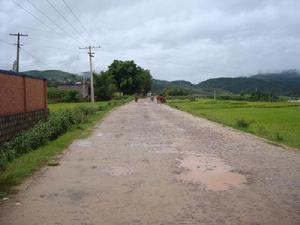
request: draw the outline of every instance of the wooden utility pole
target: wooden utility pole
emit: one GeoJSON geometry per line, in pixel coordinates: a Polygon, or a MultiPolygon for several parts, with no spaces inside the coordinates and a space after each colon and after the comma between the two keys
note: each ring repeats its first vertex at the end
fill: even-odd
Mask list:
{"type": "Polygon", "coordinates": [[[214,87],[214,100],[216,100],[216,89],[214,87]]]}
{"type": "Polygon", "coordinates": [[[97,47],[93,46],[87,46],[89,47],[79,48],[80,49],[88,49],[89,60],[90,66],[90,80],[91,96],[91,102],[94,103],[94,91],[93,76],[92,60],[92,56],[93,58],[95,53],[92,52],[92,49],[96,48],[100,48],[100,46],[97,47]]]}
{"type": "Polygon", "coordinates": [[[17,44],[15,44],[17,47],[17,52],[16,61],[17,63],[16,68],[16,72],[19,72],[19,62],[20,48],[21,44],[20,43],[20,38],[21,36],[25,36],[28,37],[28,35],[26,34],[16,33],[18,34],[12,33],[8,34],[12,36],[17,36],[17,44]]]}

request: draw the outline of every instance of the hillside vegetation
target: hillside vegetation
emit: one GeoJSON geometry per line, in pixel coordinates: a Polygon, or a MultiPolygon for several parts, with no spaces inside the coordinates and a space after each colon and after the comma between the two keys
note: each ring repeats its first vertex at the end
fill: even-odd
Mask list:
{"type": "Polygon", "coordinates": [[[160,80],[153,80],[152,85],[152,91],[156,93],[160,93],[167,89],[173,89],[180,88],[188,91],[191,94],[213,95],[213,90],[216,89],[219,94],[228,94],[229,92],[235,94],[248,94],[259,91],[260,92],[266,92],[271,93],[275,95],[287,96],[291,96],[300,97],[300,73],[294,70],[289,70],[278,73],[273,73],[259,74],[248,77],[235,77],[237,78],[223,77],[219,78],[209,79],[198,84],[193,84],[189,82],[185,81],[172,81],[172,82],[160,80]]]}
{"type": "Polygon", "coordinates": [[[29,70],[31,71],[27,71],[23,72],[23,73],[33,77],[41,78],[46,79],[51,82],[72,82],[81,81],[82,79],[83,78],[75,74],[66,72],[59,70],[42,70],[44,71],[36,70],[29,70]]]}
{"type": "MultiPolygon", "coordinates": [[[[258,74],[248,77],[225,77],[209,79],[205,81],[195,84],[188,81],[181,80],[171,81],[152,79],[151,91],[155,93],[160,93],[165,94],[169,92],[177,93],[177,92],[185,94],[196,94],[204,96],[211,96],[215,88],[218,92],[218,94],[250,94],[257,91],[271,93],[280,96],[285,96],[300,97],[300,73],[294,69],[277,73],[268,73],[258,74]]],[[[74,74],[58,70],[46,70],[44,71],[33,70],[29,71],[25,71],[24,73],[31,76],[48,79],[49,83],[62,82],[73,82],[82,81],[82,77],[74,74]]],[[[123,71],[117,63],[121,64],[120,61],[115,61],[113,65],[114,69],[111,68],[111,71],[118,71],[117,73],[123,74],[123,77],[130,77],[130,70],[124,69],[123,71]]],[[[119,80],[117,86],[122,90],[129,83],[122,80],[119,80]],[[122,89],[119,83],[122,82],[122,89]]],[[[110,76],[106,75],[106,80],[100,82],[103,83],[108,82],[110,76]]],[[[124,62],[125,64],[132,61],[124,62]]],[[[146,88],[143,91],[150,89],[146,88]]],[[[134,79],[130,78],[133,82],[134,79]]],[[[113,74],[110,71],[109,74],[113,74]]]]}

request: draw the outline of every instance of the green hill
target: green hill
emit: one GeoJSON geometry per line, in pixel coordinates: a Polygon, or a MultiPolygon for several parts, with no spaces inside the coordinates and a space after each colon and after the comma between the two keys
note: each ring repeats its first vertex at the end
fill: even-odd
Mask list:
{"type": "Polygon", "coordinates": [[[251,93],[257,91],[269,92],[277,95],[294,96],[300,96],[300,73],[293,70],[288,71],[284,71],[280,73],[259,74],[249,77],[225,78],[220,78],[210,79],[202,82],[198,84],[198,87],[205,90],[211,90],[215,88],[222,90],[226,90],[236,94],[245,93],[251,93]]]}
{"type": "Polygon", "coordinates": [[[182,80],[180,82],[179,80],[175,81],[168,81],[162,80],[152,79],[152,92],[156,93],[160,93],[167,89],[181,88],[192,93],[200,93],[202,90],[194,84],[193,84],[190,82],[182,80]]]}
{"type": "Polygon", "coordinates": [[[72,82],[81,81],[81,77],[75,74],[70,73],[58,70],[46,70],[42,71],[36,70],[30,70],[32,71],[27,71],[23,72],[23,73],[33,77],[43,78],[46,79],[51,82],[72,82]]]}
{"type": "Polygon", "coordinates": [[[219,78],[209,79],[198,84],[193,84],[187,81],[171,81],[160,80],[152,79],[152,91],[156,93],[160,93],[167,89],[176,89],[181,88],[190,92],[191,93],[207,95],[211,95],[214,89],[218,89],[218,93],[222,92],[225,94],[231,93],[235,94],[248,93],[252,93],[257,91],[266,92],[272,93],[276,95],[293,96],[300,96],[300,73],[295,70],[290,70],[277,73],[270,73],[258,74],[248,77],[238,77],[234,78],[224,77],[219,78]]]}
{"type": "MultiPolygon", "coordinates": [[[[295,96],[300,96],[300,73],[295,70],[289,70],[278,73],[268,73],[258,74],[248,77],[239,77],[233,78],[225,77],[209,79],[198,84],[194,84],[188,81],[181,80],[171,81],[152,79],[152,92],[157,93],[161,93],[167,90],[178,90],[182,89],[191,94],[212,95],[213,89],[217,89],[219,93],[231,93],[235,94],[248,93],[252,93],[256,91],[269,92],[276,95],[295,96]]],[[[35,70],[25,71],[24,73],[33,77],[46,78],[50,83],[65,82],[74,82],[81,81],[83,77],[70,73],[58,70],[45,70],[43,71],[35,70]]]]}

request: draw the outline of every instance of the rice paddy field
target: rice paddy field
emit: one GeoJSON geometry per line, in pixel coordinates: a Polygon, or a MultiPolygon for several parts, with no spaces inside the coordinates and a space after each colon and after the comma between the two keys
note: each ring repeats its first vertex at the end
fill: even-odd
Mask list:
{"type": "Polygon", "coordinates": [[[194,115],[206,118],[210,120],[230,126],[256,135],[267,139],[273,142],[281,143],[293,147],[300,149],[300,103],[278,102],[258,102],[236,101],[217,100],[205,99],[197,99],[196,101],[186,100],[172,100],[167,103],[173,107],[190,113],[194,115]]]}

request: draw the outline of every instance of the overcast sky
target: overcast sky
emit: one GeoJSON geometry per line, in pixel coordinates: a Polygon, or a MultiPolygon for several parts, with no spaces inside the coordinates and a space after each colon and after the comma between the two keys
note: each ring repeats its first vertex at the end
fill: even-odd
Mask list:
{"type": "Polygon", "coordinates": [[[24,50],[21,51],[21,60],[20,67],[21,71],[35,69],[60,69],[65,71],[78,73],[89,70],[88,57],[86,51],[77,49],[88,45],[101,45],[101,49],[95,49],[94,64],[96,71],[105,70],[114,59],[127,60],[133,60],[142,67],[150,69],[153,76],[158,79],[172,80],[183,79],[196,83],[209,78],[224,76],[246,76],[262,71],[279,71],[287,69],[300,69],[300,0],[151,0],[64,0],[79,19],[81,24],[75,18],[62,0],[14,0],[0,0],[0,69],[11,69],[16,56],[16,47],[6,43],[15,43],[16,38],[7,34],[20,32],[30,36],[21,38],[24,50]],[[58,14],[52,6],[56,8],[65,18],[58,14]]]}

